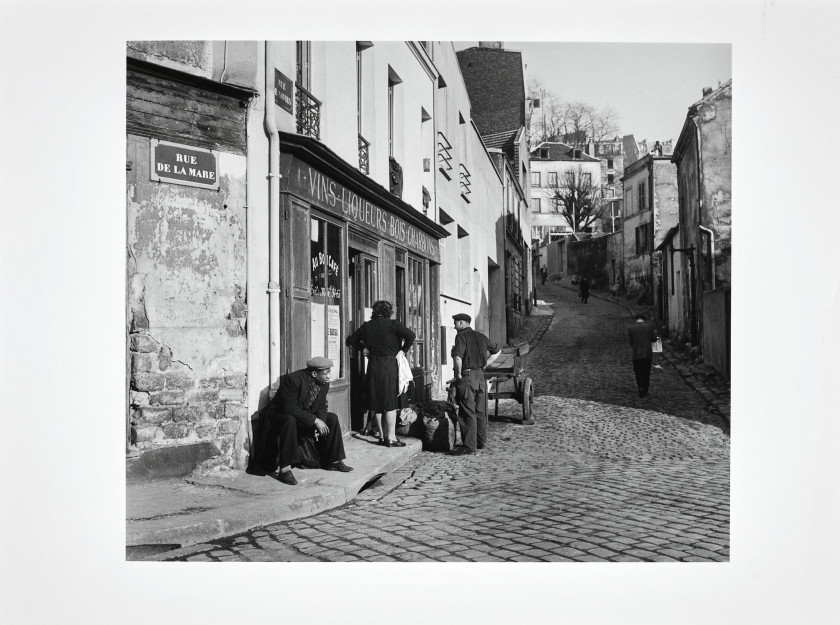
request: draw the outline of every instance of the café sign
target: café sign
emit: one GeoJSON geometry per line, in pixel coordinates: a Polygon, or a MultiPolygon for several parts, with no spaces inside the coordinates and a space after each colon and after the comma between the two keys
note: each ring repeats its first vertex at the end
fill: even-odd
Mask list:
{"type": "Polygon", "coordinates": [[[320,207],[339,216],[360,227],[398,245],[420,254],[434,261],[440,261],[439,243],[437,239],[389,212],[384,210],[318,171],[295,159],[289,176],[293,189],[320,207]]]}
{"type": "Polygon", "coordinates": [[[215,190],[219,190],[218,169],[218,153],[215,151],[151,139],[151,180],[204,188],[215,190]]]}

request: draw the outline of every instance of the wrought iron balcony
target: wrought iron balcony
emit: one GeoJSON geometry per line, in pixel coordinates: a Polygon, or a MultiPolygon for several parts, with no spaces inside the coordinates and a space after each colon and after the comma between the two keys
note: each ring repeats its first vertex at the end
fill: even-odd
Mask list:
{"type": "Polygon", "coordinates": [[[304,88],[300,84],[296,83],[296,109],[297,133],[320,140],[320,110],[321,102],[304,88]]]}
{"type": "Polygon", "coordinates": [[[359,168],[362,173],[369,175],[369,151],[370,143],[365,138],[358,134],[359,160],[359,168]]]}

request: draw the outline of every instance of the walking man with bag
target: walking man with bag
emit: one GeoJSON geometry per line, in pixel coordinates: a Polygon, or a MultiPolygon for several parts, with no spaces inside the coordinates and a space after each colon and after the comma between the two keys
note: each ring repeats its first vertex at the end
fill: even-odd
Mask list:
{"type": "Polygon", "coordinates": [[[499,346],[483,334],[470,328],[471,316],[461,313],[453,316],[457,333],[451,354],[453,358],[455,379],[455,399],[459,407],[458,416],[462,442],[462,446],[451,453],[455,455],[474,454],[476,450],[484,448],[487,442],[487,387],[483,370],[485,366],[495,360],[501,350],[499,346]]]}
{"type": "Polygon", "coordinates": [[[638,389],[639,397],[645,397],[648,391],[653,349],[652,343],[658,341],[659,337],[654,327],[646,321],[646,316],[640,313],[635,316],[635,323],[628,328],[630,345],[632,349],[633,367],[638,389]]]}

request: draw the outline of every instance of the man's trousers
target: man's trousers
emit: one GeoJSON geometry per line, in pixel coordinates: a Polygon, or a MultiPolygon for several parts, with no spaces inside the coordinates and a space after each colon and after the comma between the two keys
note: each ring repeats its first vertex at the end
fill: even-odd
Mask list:
{"type": "MultiPolygon", "coordinates": [[[[268,416],[269,423],[262,425],[269,428],[262,445],[260,452],[259,463],[260,468],[269,473],[283,467],[296,465],[300,462],[299,445],[299,437],[306,436],[314,437],[316,431],[314,427],[310,428],[300,425],[294,416],[280,413],[273,413],[268,416]]],[[[337,415],[331,412],[327,414],[325,422],[329,429],[329,433],[325,436],[319,436],[316,443],[323,468],[346,458],[343,442],[341,429],[337,415]]]]}
{"type": "Polygon", "coordinates": [[[640,398],[644,397],[648,391],[651,367],[652,362],[652,358],[647,358],[643,359],[633,359],[633,367],[640,398]]]}
{"type": "Polygon", "coordinates": [[[462,376],[455,386],[456,393],[455,398],[459,406],[458,414],[462,443],[466,447],[472,451],[485,447],[487,440],[487,387],[483,371],[479,369],[471,369],[462,376]]]}

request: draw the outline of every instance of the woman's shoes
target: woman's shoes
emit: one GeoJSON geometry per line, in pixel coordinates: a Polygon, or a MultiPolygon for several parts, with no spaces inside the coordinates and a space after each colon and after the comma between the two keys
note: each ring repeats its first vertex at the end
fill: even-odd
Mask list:
{"type": "Polygon", "coordinates": [[[385,439],[381,438],[379,438],[376,444],[382,446],[387,446],[387,442],[385,439]]]}
{"type": "Polygon", "coordinates": [[[399,440],[392,441],[388,440],[384,443],[386,447],[405,447],[407,444],[399,440]]]}

